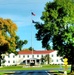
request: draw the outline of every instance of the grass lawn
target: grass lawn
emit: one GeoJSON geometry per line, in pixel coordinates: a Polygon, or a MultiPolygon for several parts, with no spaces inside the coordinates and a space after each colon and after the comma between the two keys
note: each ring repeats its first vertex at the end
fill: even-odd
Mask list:
{"type": "Polygon", "coordinates": [[[0,72],[0,75],[4,75],[4,72],[0,72]]]}
{"type": "MultiPolygon", "coordinates": [[[[48,70],[46,69],[50,70],[48,69],[53,69],[57,68],[60,69],[60,65],[46,65],[34,66],[36,67],[30,66],[21,65],[17,66],[8,66],[4,67],[6,66],[0,68],[0,70],[48,70]]],[[[61,67],[64,69],[64,66],[61,67]]],[[[69,65],[68,68],[70,68],[69,65]]]]}
{"type": "MultiPolygon", "coordinates": [[[[32,67],[34,66],[27,66],[21,65],[19,66],[9,66],[0,68],[0,70],[47,70],[56,68],[60,68],[60,66],[58,65],[43,65],[32,67]]],[[[64,67],[63,66],[63,68],[64,68],[64,67]]]]}
{"type": "MultiPolygon", "coordinates": [[[[31,66],[26,66],[21,65],[17,66],[9,66],[0,68],[0,71],[1,69],[0,75],[4,75],[2,71],[3,71],[6,70],[4,71],[11,70],[48,70],[54,72],[58,72],[59,68],[60,70],[60,65],[42,65],[33,67],[31,66]],[[55,69],[57,68],[58,70],[55,69]],[[54,68],[55,70],[53,70],[54,68]]],[[[70,71],[71,70],[68,70],[68,74],[70,71]]],[[[64,66],[61,67],[64,69],[64,66]]],[[[70,66],[67,67],[70,68],[70,66]]]]}

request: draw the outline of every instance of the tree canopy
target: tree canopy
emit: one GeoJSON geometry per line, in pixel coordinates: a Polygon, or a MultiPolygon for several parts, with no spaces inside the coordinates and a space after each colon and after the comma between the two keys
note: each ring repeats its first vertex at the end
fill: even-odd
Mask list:
{"type": "Polygon", "coordinates": [[[27,48],[31,51],[33,50],[34,52],[34,48],[32,47],[27,48]]]}
{"type": "Polygon", "coordinates": [[[16,49],[22,50],[23,45],[28,43],[28,41],[26,40],[20,40],[19,36],[17,36],[15,37],[16,41],[16,49]]]}
{"type": "Polygon", "coordinates": [[[74,51],[74,4],[73,0],[55,0],[52,2],[47,2],[45,6],[44,11],[42,13],[41,20],[44,22],[40,23],[40,22],[35,23],[35,26],[37,30],[36,36],[37,40],[42,41],[42,44],[43,48],[48,48],[48,47],[50,48],[52,42],[52,49],[57,50],[58,50],[58,54],[64,57],[67,57],[68,58],[68,62],[71,64],[74,64],[74,57],[73,59],[74,51]]]}
{"type": "Polygon", "coordinates": [[[10,53],[11,52],[15,52],[15,46],[16,48],[15,39],[17,27],[16,24],[11,21],[10,19],[6,19],[0,18],[0,54],[4,53],[8,51],[10,53]]]}
{"type": "Polygon", "coordinates": [[[7,53],[5,52],[10,53],[12,53],[10,52],[16,53],[16,45],[15,40],[17,39],[15,39],[17,27],[15,23],[13,23],[10,19],[6,19],[0,18],[0,66],[1,66],[1,62],[2,56],[1,55],[7,53]]]}

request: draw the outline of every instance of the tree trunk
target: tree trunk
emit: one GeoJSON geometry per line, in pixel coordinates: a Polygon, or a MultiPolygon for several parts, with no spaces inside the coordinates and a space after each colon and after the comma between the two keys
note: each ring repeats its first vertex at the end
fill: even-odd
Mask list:
{"type": "Polygon", "coordinates": [[[71,72],[74,72],[74,57],[72,55],[72,61],[71,68],[71,72]]]}
{"type": "Polygon", "coordinates": [[[0,55],[0,67],[1,65],[1,53],[0,55]]]}
{"type": "Polygon", "coordinates": [[[1,57],[0,59],[0,67],[1,65],[1,57]]]}
{"type": "Polygon", "coordinates": [[[71,67],[71,73],[74,72],[74,64],[72,64],[71,67]]]}
{"type": "Polygon", "coordinates": [[[71,72],[74,72],[74,50],[72,50],[72,61],[71,68],[71,72]]]}
{"type": "Polygon", "coordinates": [[[48,65],[49,63],[49,54],[47,55],[48,59],[48,65]]]}

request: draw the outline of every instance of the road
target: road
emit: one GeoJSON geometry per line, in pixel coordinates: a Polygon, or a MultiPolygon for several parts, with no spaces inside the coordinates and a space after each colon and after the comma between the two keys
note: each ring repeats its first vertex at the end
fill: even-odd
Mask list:
{"type": "Polygon", "coordinates": [[[15,71],[15,73],[9,74],[7,75],[55,75],[53,74],[48,72],[50,71],[42,70],[29,70],[27,71],[15,71]]]}
{"type": "MultiPolygon", "coordinates": [[[[64,72],[64,69],[61,68],[53,68],[48,70],[0,70],[0,72],[12,73],[7,75],[54,75],[54,74],[52,74],[51,72],[58,71],[58,72],[64,72]],[[52,71],[50,72],[50,71],[52,71]],[[49,72],[50,72],[50,73],[49,72]]],[[[70,68],[67,69],[70,70],[70,68]]]]}

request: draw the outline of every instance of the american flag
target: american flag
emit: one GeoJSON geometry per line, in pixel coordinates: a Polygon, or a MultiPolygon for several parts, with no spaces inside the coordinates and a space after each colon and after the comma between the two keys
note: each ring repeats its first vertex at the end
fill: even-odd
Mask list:
{"type": "Polygon", "coordinates": [[[37,16],[32,12],[30,13],[34,16],[37,16]]]}

